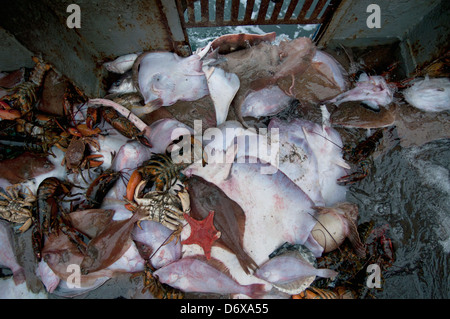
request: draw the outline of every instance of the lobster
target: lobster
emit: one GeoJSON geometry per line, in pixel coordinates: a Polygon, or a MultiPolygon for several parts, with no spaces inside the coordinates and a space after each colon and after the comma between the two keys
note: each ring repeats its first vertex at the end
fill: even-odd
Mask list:
{"type": "Polygon", "coordinates": [[[43,60],[37,57],[32,58],[36,65],[32,72],[28,81],[20,84],[13,89],[15,93],[3,97],[1,105],[3,108],[0,112],[0,118],[5,119],[16,119],[28,114],[36,103],[38,99],[37,93],[42,86],[45,73],[51,68],[50,64],[45,63],[43,60]],[[7,102],[11,103],[13,107],[12,110],[7,102]]]}
{"type": "Polygon", "coordinates": [[[309,287],[299,294],[292,296],[292,299],[355,299],[354,293],[350,290],[343,287],[337,287],[333,289],[322,289],[313,287],[309,287]]]}
{"type": "Polygon", "coordinates": [[[130,139],[136,139],[144,145],[149,147],[153,147],[148,140],[140,130],[126,117],[122,115],[116,110],[112,107],[108,106],[101,106],[97,108],[89,107],[87,111],[86,122],[87,129],[94,129],[94,125],[100,121],[101,117],[121,134],[126,137],[130,139]]]}
{"type": "Polygon", "coordinates": [[[143,284],[144,286],[141,292],[143,294],[148,291],[157,299],[183,299],[185,294],[181,291],[166,284],[161,283],[158,278],[152,273],[156,270],[149,264],[151,263],[147,260],[145,263],[145,267],[143,272],[134,274],[129,278],[131,279],[136,277],[142,274],[143,280],[143,284]]]}
{"type": "Polygon", "coordinates": [[[87,190],[85,195],[87,203],[87,208],[99,208],[101,204],[103,199],[121,175],[121,172],[116,172],[110,169],[108,169],[98,176],[90,185],[87,190]]]}
{"type": "Polygon", "coordinates": [[[379,129],[365,140],[361,142],[354,148],[349,152],[345,152],[348,161],[352,163],[360,166],[360,170],[348,175],[343,176],[338,179],[337,182],[342,185],[346,185],[354,183],[359,181],[365,178],[369,173],[369,163],[367,159],[374,153],[378,145],[383,137],[383,129],[379,129]]]}
{"type": "Polygon", "coordinates": [[[68,216],[60,209],[57,200],[57,196],[66,195],[70,192],[69,186],[63,183],[57,177],[50,177],[43,180],[39,186],[37,192],[38,203],[34,219],[35,223],[32,235],[33,249],[36,257],[39,262],[41,259],[41,252],[45,242],[45,238],[51,236],[58,236],[61,232],[66,235],[77,247],[83,254],[85,254],[87,246],[84,240],[84,235],[72,226],[68,216]]]}

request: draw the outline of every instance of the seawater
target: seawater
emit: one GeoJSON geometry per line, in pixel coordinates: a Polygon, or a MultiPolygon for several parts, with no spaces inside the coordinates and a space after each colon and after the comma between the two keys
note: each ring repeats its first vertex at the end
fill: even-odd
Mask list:
{"type": "MultiPolygon", "coordinates": [[[[313,38],[320,28],[320,24],[295,25],[248,25],[236,26],[214,27],[205,27],[191,28],[187,29],[188,37],[193,51],[204,46],[209,42],[222,35],[242,33],[261,34],[276,32],[278,41],[286,39],[294,39],[298,37],[308,37],[313,38]]],[[[194,12],[196,20],[200,20],[201,12],[200,1],[194,2],[194,12]]],[[[230,19],[229,13],[231,12],[231,1],[225,1],[224,16],[224,20],[230,19]]],[[[210,20],[213,20],[215,16],[215,1],[209,1],[209,10],[210,20]]],[[[238,19],[243,19],[245,11],[245,0],[241,0],[240,3],[238,19]]],[[[256,0],[253,9],[252,19],[256,19],[261,0],[256,0]]],[[[271,1],[265,17],[270,18],[275,4],[271,1]]],[[[288,4],[286,0],[279,14],[280,18],[284,17],[288,4]]],[[[292,18],[297,16],[301,8],[301,1],[293,13],[292,18]]],[[[187,12],[185,12],[186,17],[187,19],[187,12]]]]}
{"type": "Polygon", "coordinates": [[[450,298],[449,258],[450,244],[450,139],[441,139],[419,146],[403,148],[398,145],[387,152],[374,159],[370,173],[364,180],[350,187],[347,197],[348,201],[358,203],[361,223],[373,220],[376,225],[387,225],[389,230],[387,234],[391,239],[394,247],[395,263],[382,274],[382,287],[369,292],[378,298],[450,298]]]}

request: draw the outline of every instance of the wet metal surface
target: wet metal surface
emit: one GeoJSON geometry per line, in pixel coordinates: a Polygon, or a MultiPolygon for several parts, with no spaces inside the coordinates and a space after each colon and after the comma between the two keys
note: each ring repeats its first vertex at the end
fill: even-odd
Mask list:
{"type": "Polygon", "coordinates": [[[35,54],[42,54],[43,58],[54,66],[90,96],[99,96],[104,94],[105,88],[102,80],[106,73],[103,68],[102,64],[124,54],[154,50],[177,51],[178,47],[173,44],[170,28],[172,27],[179,43],[183,42],[180,38],[180,33],[176,32],[174,24],[169,26],[164,12],[170,12],[167,6],[163,7],[160,0],[140,1],[125,0],[120,2],[103,0],[97,1],[77,1],[81,12],[81,28],[69,28],[66,24],[66,20],[70,14],[66,9],[73,1],[52,1],[44,0],[36,1],[18,0],[3,6],[0,26],[15,36],[18,42],[35,54]]]}

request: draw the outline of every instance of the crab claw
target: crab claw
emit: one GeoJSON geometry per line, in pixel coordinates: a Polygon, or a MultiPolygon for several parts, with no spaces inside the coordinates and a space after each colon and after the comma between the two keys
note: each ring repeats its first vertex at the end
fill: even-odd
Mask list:
{"type": "Polygon", "coordinates": [[[78,137],[83,137],[83,136],[80,131],[76,128],[70,127],[69,129],[68,127],[68,132],[72,135],[78,137]]]}
{"type": "Polygon", "coordinates": [[[21,117],[21,113],[19,110],[13,109],[11,107],[8,103],[4,101],[0,101],[0,118],[6,120],[14,120],[21,117]]]}
{"type": "MultiPolygon", "coordinates": [[[[142,176],[140,172],[137,170],[135,170],[130,177],[130,178],[127,185],[126,192],[126,199],[131,202],[134,198],[134,196],[135,190],[139,184],[142,180],[142,176]]],[[[128,203],[124,206],[129,210],[132,210],[132,205],[128,203]]]]}
{"type": "Polygon", "coordinates": [[[100,166],[105,162],[103,161],[97,161],[96,158],[100,158],[104,156],[103,155],[97,154],[95,155],[90,155],[85,158],[88,160],[89,166],[90,167],[92,168],[100,166]]]}
{"type": "Polygon", "coordinates": [[[150,148],[152,148],[152,145],[148,139],[148,138],[142,135],[141,135],[137,137],[138,141],[145,146],[146,146],[150,148]]]}
{"type": "Polygon", "coordinates": [[[13,120],[17,119],[21,117],[21,115],[20,111],[14,109],[11,109],[7,110],[0,110],[0,118],[4,120],[13,120]]]}
{"type": "Polygon", "coordinates": [[[92,129],[93,129],[93,126],[99,121],[98,108],[90,107],[87,109],[87,113],[86,120],[85,120],[87,128],[92,129]]]}
{"type": "Polygon", "coordinates": [[[84,136],[89,137],[99,135],[97,134],[101,133],[101,129],[99,127],[93,128],[88,128],[90,127],[86,124],[80,124],[76,126],[76,128],[81,135],[84,136]]]}

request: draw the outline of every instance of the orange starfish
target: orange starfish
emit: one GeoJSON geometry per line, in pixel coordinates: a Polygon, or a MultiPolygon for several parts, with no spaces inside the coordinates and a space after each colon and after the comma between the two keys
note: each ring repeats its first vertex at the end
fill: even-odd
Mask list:
{"type": "Polygon", "coordinates": [[[203,248],[206,258],[209,259],[211,258],[211,249],[213,242],[220,238],[221,234],[215,227],[213,223],[214,211],[210,211],[208,216],[204,219],[200,221],[193,218],[185,213],[183,215],[185,219],[191,227],[191,231],[190,236],[185,240],[181,243],[187,245],[192,244],[197,244],[203,248]]]}

